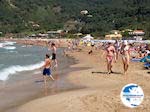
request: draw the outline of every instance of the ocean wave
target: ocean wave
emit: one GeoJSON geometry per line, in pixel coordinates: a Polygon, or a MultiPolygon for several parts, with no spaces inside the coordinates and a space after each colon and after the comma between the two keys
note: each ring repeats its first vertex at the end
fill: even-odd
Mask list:
{"type": "Polygon", "coordinates": [[[6,41],[5,42],[1,42],[0,45],[1,46],[13,45],[17,42],[6,41]]]}
{"type": "Polygon", "coordinates": [[[9,49],[13,49],[17,48],[13,46],[16,42],[5,41],[5,42],[0,43],[0,48],[9,49]]]}
{"type": "Polygon", "coordinates": [[[0,48],[4,47],[3,46],[2,42],[1,44],[0,42],[0,48]]]}
{"type": "Polygon", "coordinates": [[[27,46],[24,45],[20,47],[24,48],[27,46]]]}
{"type": "Polygon", "coordinates": [[[4,45],[13,45],[17,42],[6,41],[5,40],[4,45]]]}
{"type": "Polygon", "coordinates": [[[4,64],[0,64],[0,69],[3,65],[4,67],[4,64]]]}
{"type": "Polygon", "coordinates": [[[9,50],[13,50],[17,48],[14,46],[6,46],[2,48],[9,50]]]}
{"type": "MultiPolygon", "coordinates": [[[[16,51],[9,51],[9,53],[19,53],[16,51]]],[[[8,53],[8,52],[7,51],[7,53],[8,53]]]]}
{"type": "Polygon", "coordinates": [[[9,77],[9,76],[18,73],[16,72],[30,71],[40,68],[44,63],[43,60],[42,62],[32,65],[23,66],[17,65],[6,68],[0,71],[0,80],[2,81],[6,81],[9,77]]]}
{"type": "Polygon", "coordinates": [[[31,54],[26,54],[22,56],[27,57],[32,56],[32,54],[31,54]]]}

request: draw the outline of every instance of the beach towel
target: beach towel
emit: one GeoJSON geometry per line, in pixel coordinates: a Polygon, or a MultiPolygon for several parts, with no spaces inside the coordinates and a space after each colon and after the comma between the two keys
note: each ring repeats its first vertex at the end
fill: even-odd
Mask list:
{"type": "Polygon", "coordinates": [[[140,62],[141,58],[132,58],[131,61],[134,62],[140,62]]]}
{"type": "Polygon", "coordinates": [[[150,61],[150,56],[146,56],[139,61],[141,62],[148,62],[149,59],[150,61]]]}

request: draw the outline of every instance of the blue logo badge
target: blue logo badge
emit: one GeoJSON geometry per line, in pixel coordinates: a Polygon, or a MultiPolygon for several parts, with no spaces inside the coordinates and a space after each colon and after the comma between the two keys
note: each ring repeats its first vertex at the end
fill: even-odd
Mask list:
{"type": "Polygon", "coordinates": [[[142,88],[136,84],[129,84],[125,86],[122,88],[122,90],[120,96],[122,101],[125,106],[132,108],[134,108],[140,105],[142,102],[144,98],[144,94],[142,88]]]}

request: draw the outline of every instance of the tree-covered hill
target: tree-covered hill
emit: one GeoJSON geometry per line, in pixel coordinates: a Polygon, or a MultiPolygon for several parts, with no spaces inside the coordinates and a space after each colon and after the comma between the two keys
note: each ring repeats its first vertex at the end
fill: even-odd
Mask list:
{"type": "Polygon", "coordinates": [[[10,33],[15,33],[41,30],[42,31],[62,29],[68,30],[73,33],[79,32],[86,33],[91,33],[103,34],[109,31],[114,29],[117,30],[121,30],[126,28],[137,29],[144,29],[147,33],[147,35],[149,35],[150,27],[150,0],[0,0],[0,31],[7,33],[12,32],[10,33]],[[88,14],[83,16],[80,12],[83,10],[88,10],[88,14]]]}

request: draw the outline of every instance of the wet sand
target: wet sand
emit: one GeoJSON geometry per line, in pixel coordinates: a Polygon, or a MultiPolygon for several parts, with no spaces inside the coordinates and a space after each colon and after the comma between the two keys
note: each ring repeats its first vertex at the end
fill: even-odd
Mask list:
{"type": "Polygon", "coordinates": [[[150,86],[149,88],[150,82],[150,76],[147,72],[149,71],[143,68],[143,64],[141,63],[135,62],[131,62],[130,65],[128,73],[128,79],[126,80],[124,74],[123,76],[123,71],[122,62],[120,58],[117,63],[114,63],[113,71],[116,72],[107,76],[106,71],[106,63],[105,58],[101,56],[102,52],[100,51],[95,51],[93,55],[88,55],[88,48],[84,48],[82,51],[69,53],[69,55],[74,57],[77,61],[78,63],[70,67],[74,69],[84,67],[88,69],[82,70],[80,70],[69,73],[67,80],[73,84],[80,87],[84,87],[84,88],[77,90],[66,92],[61,93],[54,95],[49,96],[31,101],[22,106],[17,109],[18,111],[16,112],[150,112],[150,86]],[[125,107],[122,103],[120,99],[120,94],[122,87],[130,83],[135,83],[141,86],[144,92],[145,96],[143,103],[138,107],[134,109],[132,109],[125,107]]]}
{"type": "MultiPolygon", "coordinates": [[[[21,75],[22,74],[15,75],[10,79],[8,83],[3,84],[2,83],[3,87],[1,87],[0,96],[1,101],[0,102],[0,112],[16,112],[16,108],[19,106],[24,104],[32,100],[39,98],[45,97],[45,96],[57,94],[65,91],[69,91],[77,89],[84,88],[83,86],[77,86],[73,84],[70,83],[66,78],[68,73],[72,71],[76,71],[80,69],[85,69],[87,68],[83,68],[69,69],[69,65],[74,64],[75,62],[75,60],[70,57],[66,57],[68,58],[63,58],[66,62],[66,64],[64,64],[63,68],[60,68],[59,71],[55,71],[53,74],[54,78],[56,79],[55,81],[49,80],[47,84],[48,84],[48,87],[46,91],[44,88],[44,84],[42,75],[38,73],[39,72],[40,72],[39,70],[35,70],[35,73],[38,72],[36,73],[38,74],[32,74],[33,72],[32,73],[28,72],[26,72],[21,75]]],[[[61,64],[60,66],[62,66],[61,64]]]]}
{"type": "MultiPolygon", "coordinates": [[[[42,70],[37,70],[29,72],[22,72],[12,76],[11,77],[8,81],[4,82],[0,82],[0,100],[1,98],[0,105],[0,112],[16,112],[17,107],[37,98],[41,98],[45,96],[44,84],[43,83],[43,78],[41,74],[41,73],[42,70]]],[[[63,55],[63,49],[58,57],[59,66],[56,71],[53,68],[53,75],[56,80],[54,81],[49,80],[48,83],[48,89],[47,94],[50,95],[60,93],[64,91],[69,91],[77,89],[83,88],[83,87],[72,84],[66,78],[68,73],[72,71],[76,71],[80,69],[87,69],[85,68],[70,68],[70,65],[72,65],[76,63],[76,60],[72,57],[67,57],[63,55]]]]}

